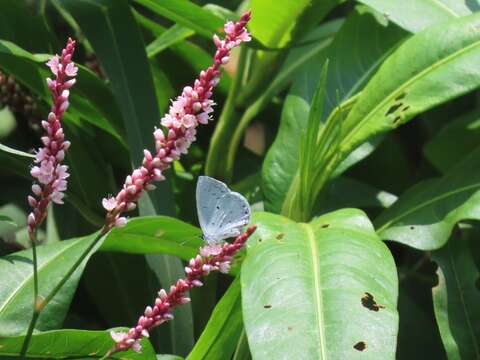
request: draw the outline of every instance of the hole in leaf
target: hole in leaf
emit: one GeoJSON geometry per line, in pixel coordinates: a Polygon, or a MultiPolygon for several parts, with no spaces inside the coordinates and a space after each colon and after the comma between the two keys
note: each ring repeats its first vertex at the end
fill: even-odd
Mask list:
{"type": "Polygon", "coordinates": [[[363,351],[366,350],[367,346],[367,344],[363,341],[359,341],[361,342],[357,342],[353,347],[355,349],[359,351],[363,351]]]}
{"type": "Polygon", "coordinates": [[[362,305],[370,310],[377,312],[381,309],[385,308],[385,306],[378,304],[375,300],[372,294],[365,292],[364,296],[361,299],[361,301],[362,305]]]}
{"type": "Polygon", "coordinates": [[[405,92],[404,92],[400,94],[393,100],[397,101],[401,100],[405,98],[406,94],[405,92]]]}
{"type": "Polygon", "coordinates": [[[403,105],[403,103],[399,102],[401,103],[395,104],[394,104],[389,108],[385,114],[385,116],[387,116],[393,113],[403,105]]]}
{"type": "Polygon", "coordinates": [[[282,233],[279,233],[276,237],[276,239],[281,240],[284,236],[286,234],[282,233]]]}
{"type": "Polygon", "coordinates": [[[396,116],[393,121],[393,125],[394,124],[398,123],[401,119],[401,116],[396,116]]]}
{"type": "Polygon", "coordinates": [[[410,230],[414,230],[416,228],[414,226],[410,226],[410,230]]]}
{"type": "Polygon", "coordinates": [[[264,306],[265,309],[269,309],[273,306],[269,304],[265,305],[264,306]]]}
{"type": "Polygon", "coordinates": [[[323,228],[327,228],[331,225],[329,224],[324,224],[320,227],[323,228]]]}
{"type": "Polygon", "coordinates": [[[407,111],[410,107],[408,104],[407,106],[406,106],[400,110],[403,112],[407,111]]]}

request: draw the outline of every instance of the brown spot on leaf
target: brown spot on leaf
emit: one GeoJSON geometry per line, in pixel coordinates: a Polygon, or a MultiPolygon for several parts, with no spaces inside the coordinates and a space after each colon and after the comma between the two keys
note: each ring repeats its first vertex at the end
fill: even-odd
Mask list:
{"type": "Polygon", "coordinates": [[[280,240],[283,239],[283,238],[285,234],[283,233],[279,233],[276,237],[276,239],[280,240]]]}
{"type": "Polygon", "coordinates": [[[264,305],[265,310],[266,309],[269,309],[273,306],[269,304],[265,304],[267,305],[264,305]]]}
{"type": "Polygon", "coordinates": [[[391,114],[392,114],[404,104],[400,102],[400,103],[393,104],[387,111],[385,114],[385,116],[387,116],[391,114]]]}
{"type": "Polygon", "coordinates": [[[367,347],[367,344],[363,341],[359,341],[361,342],[357,342],[354,346],[353,344],[353,348],[359,351],[365,351],[367,347]]]}
{"type": "Polygon", "coordinates": [[[320,227],[323,228],[327,228],[331,225],[327,223],[328,224],[324,224],[320,227]]]}
{"type": "Polygon", "coordinates": [[[408,104],[407,106],[406,106],[400,110],[403,112],[407,111],[410,107],[408,104]]]}
{"type": "Polygon", "coordinates": [[[288,331],[292,331],[293,329],[293,327],[291,326],[289,326],[287,327],[288,331]]]}
{"type": "Polygon", "coordinates": [[[377,312],[381,309],[385,308],[385,306],[383,305],[378,304],[375,300],[372,294],[365,292],[363,298],[362,296],[361,301],[362,305],[370,310],[377,312]]]}
{"type": "Polygon", "coordinates": [[[401,116],[396,116],[393,121],[393,124],[397,124],[401,119],[401,116]]]}
{"type": "Polygon", "coordinates": [[[399,94],[395,99],[395,101],[397,101],[401,100],[405,98],[406,94],[404,91],[403,93],[399,94]]]}

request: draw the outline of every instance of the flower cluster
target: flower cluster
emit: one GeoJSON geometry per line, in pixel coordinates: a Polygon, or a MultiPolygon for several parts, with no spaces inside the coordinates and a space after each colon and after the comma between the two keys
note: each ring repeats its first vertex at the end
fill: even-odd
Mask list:
{"type": "Polygon", "coordinates": [[[61,56],[55,55],[47,63],[56,79],[47,79],[48,86],[52,94],[53,104],[46,120],[42,121],[42,126],[47,134],[41,138],[44,146],[37,151],[33,166],[31,170],[31,175],[36,178],[38,183],[32,185],[33,196],[28,196],[28,201],[33,210],[28,216],[28,227],[29,235],[33,239],[35,230],[45,218],[48,204],[52,201],[59,204],[63,203],[64,192],[67,188],[68,167],[61,164],[70,145],[70,141],[65,141],[61,120],[69,105],[69,89],[76,83],[77,68],[71,60],[75,49],[76,42],[69,38],[66,46],[62,51],[61,56]]]}
{"type": "Polygon", "coordinates": [[[163,171],[169,168],[170,164],[188,151],[189,146],[195,140],[197,124],[207,124],[210,119],[210,114],[214,103],[211,99],[213,89],[219,81],[221,75],[220,67],[228,62],[231,49],[245,41],[249,41],[251,38],[245,27],[251,15],[248,11],[242,16],[238,22],[226,22],[224,29],[227,36],[222,40],[214,34],[213,40],[217,48],[212,65],[201,73],[192,86],[184,87],[182,94],[173,101],[167,114],[161,119],[161,123],[166,129],[166,133],[161,129],[155,129],[154,134],[156,151],[154,156],[149,150],[144,150],[144,158],[141,167],[134,170],[132,174],[127,177],[122,189],[115,197],[103,199],[102,205],[107,211],[105,228],[107,231],[114,226],[123,226],[126,222],[126,218],[120,215],[126,211],[133,210],[142,192],[154,188],[153,181],[164,180],[163,171]]]}
{"type": "Polygon", "coordinates": [[[110,354],[131,348],[138,353],[141,349],[140,340],[144,337],[148,337],[151,329],[165,322],[173,319],[172,311],[173,307],[190,302],[190,298],[185,293],[194,287],[199,287],[203,285],[201,278],[208,275],[211,271],[220,271],[224,273],[229,272],[231,260],[238,250],[242,248],[249,237],[256,230],[256,226],[251,226],[242,234],[237,237],[233,242],[215,246],[206,246],[200,250],[200,254],[189,261],[188,266],[185,267],[185,278],[177,280],[176,284],[171,286],[168,292],[163,289],[160,290],[153,306],[147,306],[143,314],[139,319],[136,326],[132,328],[127,332],[118,332],[112,331],[111,335],[116,344],[109,352],[110,354]]]}

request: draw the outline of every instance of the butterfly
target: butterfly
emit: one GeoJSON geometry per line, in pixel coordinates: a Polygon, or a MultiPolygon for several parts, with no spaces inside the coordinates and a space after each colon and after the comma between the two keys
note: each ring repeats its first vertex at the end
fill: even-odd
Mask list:
{"type": "Polygon", "coordinates": [[[222,182],[207,176],[200,176],[197,183],[196,192],[197,211],[200,225],[203,233],[204,240],[210,245],[216,244],[227,238],[234,237],[240,235],[243,227],[249,223],[251,210],[248,201],[241,194],[232,191],[222,182]]]}

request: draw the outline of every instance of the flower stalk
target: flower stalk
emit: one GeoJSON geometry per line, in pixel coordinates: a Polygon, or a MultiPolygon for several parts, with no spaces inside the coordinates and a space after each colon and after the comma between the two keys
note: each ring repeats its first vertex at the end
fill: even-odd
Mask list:
{"type": "Polygon", "coordinates": [[[78,69],[72,61],[76,43],[70,37],[65,47],[62,51],[61,56],[55,55],[47,63],[55,77],[54,81],[47,77],[47,83],[52,95],[53,104],[46,120],[41,122],[46,135],[41,138],[44,146],[37,151],[33,166],[30,173],[38,181],[32,185],[33,196],[28,196],[28,202],[32,209],[27,219],[29,239],[31,243],[34,279],[34,291],[33,314],[21,351],[21,357],[26,354],[36,323],[45,303],[39,295],[38,288],[38,270],[35,233],[47,215],[47,207],[52,202],[59,204],[63,204],[64,191],[67,189],[68,167],[61,164],[71,143],[65,139],[61,123],[62,118],[69,105],[69,90],[75,83],[78,69]]]}
{"type": "Polygon", "coordinates": [[[235,255],[243,246],[256,229],[256,226],[250,226],[245,232],[240,235],[231,243],[225,243],[222,245],[207,245],[200,249],[200,253],[196,257],[191,259],[185,269],[185,277],[177,281],[168,291],[161,289],[152,306],[147,306],[143,315],[139,317],[137,324],[126,332],[118,332],[112,331],[111,335],[116,344],[109,351],[106,356],[107,357],[116,352],[131,349],[139,353],[141,349],[140,340],[144,337],[149,337],[149,331],[165,322],[173,319],[172,310],[176,306],[188,303],[190,300],[186,293],[193,287],[199,287],[203,285],[201,278],[206,276],[213,271],[219,271],[223,273],[229,273],[231,261],[235,255]]]}

